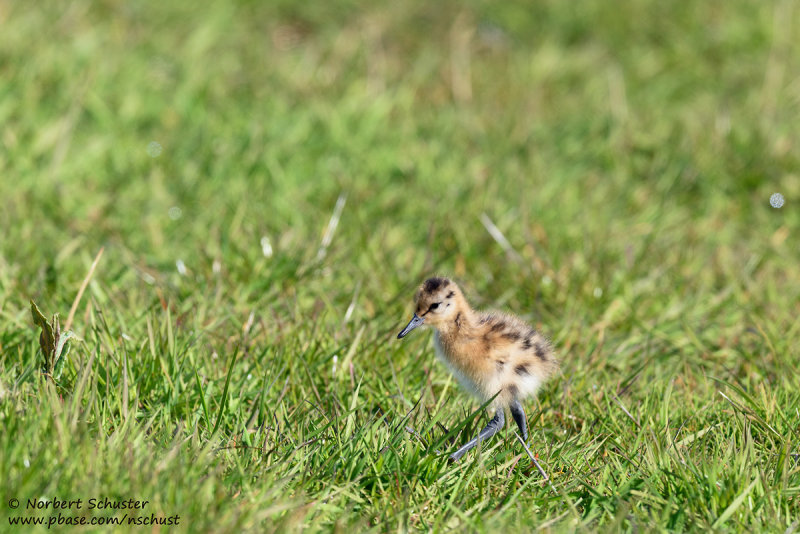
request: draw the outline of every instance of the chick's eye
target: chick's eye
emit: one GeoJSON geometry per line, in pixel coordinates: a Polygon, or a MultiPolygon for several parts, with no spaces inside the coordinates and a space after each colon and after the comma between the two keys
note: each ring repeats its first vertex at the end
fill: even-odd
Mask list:
{"type": "Polygon", "coordinates": [[[433,303],[429,308],[429,310],[434,310],[438,308],[441,303],[433,303]]]}

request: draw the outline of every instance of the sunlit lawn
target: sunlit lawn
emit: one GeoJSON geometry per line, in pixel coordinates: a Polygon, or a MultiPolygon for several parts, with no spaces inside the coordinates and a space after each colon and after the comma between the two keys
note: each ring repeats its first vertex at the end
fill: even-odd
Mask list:
{"type": "Polygon", "coordinates": [[[789,0],[584,2],[210,2],[0,2],[0,445],[1,531],[25,532],[14,518],[180,518],[178,525],[114,527],[165,532],[316,531],[676,531],[791,532],[800,521],[800,380],[796,371],[800,338],[800,151],[800,6],[789,0]],[[488,417],[435,360],[429,332],[395,340],[410,315],[414,287],[433,273],[456,278],[475,307],[509,309],[552,338],[563,370],[529,406],[530,446],[550,479],[545,482],[509,429],[453,465],[445,454],[480,430],[488,417]],[[71,329],[78,335],[56,380],[46,377],[29,300],[64,323],[76,302],[71,329]],[[139,510],[88,509],[89,498],[149,501],[139,510]],[[27,509],[28,499],[83,499],[81,509],[27,509]],[[775,192],[785,200],[779,209],[769,206],[775,192]]]}

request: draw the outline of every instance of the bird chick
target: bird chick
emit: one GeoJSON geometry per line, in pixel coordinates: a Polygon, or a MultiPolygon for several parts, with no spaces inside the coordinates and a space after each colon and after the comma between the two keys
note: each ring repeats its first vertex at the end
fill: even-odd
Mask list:
{"type": "Polygon", "coordinates": [[[447,278],[434,277],[425,281],[416,292],[414,299],[416,307],[412,320],[396,337],[401,338],[417,327],[427,325],[435,329],[434,337],[437,356],[449,369],[462,385],[482,402],[493,399],[491,406],[495,411],[494,416],[478,436],[467,443],[450,456],[456,462],[468,451],[500,430],[505,424],[504,408],[508,408],[525,441],[528,436],[526,418],[521,401],[534,395],[540,386],[558,370],[558,363],[548,340],[522,320],[514,316],[497,312],[481,312],[473,310],[456,284],[447,278]]]}

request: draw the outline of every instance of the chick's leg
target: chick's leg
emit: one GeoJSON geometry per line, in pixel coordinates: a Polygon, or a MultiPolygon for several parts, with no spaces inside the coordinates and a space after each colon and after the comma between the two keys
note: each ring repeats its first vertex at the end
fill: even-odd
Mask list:
{"type": "Polygon", "coordinates": [[[523,408],[521,404],[518,400],[514,400],[510,405],[510,410],[513,418],[520,430],[520,435],[524,441],[527,441],[528,435],[526,416],[524,412],[523,408]]]}
{"type": "Polygon", "coordinates": [[[458,461],[466,452],[475,447],[481,442],[491,437],[504,427],[505,419],[503,408],[499,408],[496,412],[494,416],[483,430],[481,430],[478,436],[467,443],[460,448],[449,457],[453,461],[458,461]]]}

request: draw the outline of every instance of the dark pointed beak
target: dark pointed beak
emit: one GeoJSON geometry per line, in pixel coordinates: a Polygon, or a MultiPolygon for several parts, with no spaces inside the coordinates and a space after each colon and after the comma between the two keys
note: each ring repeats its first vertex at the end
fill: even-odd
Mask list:
{"type": "Polygon", "coordinates": [[[415,313],[412,319],[407,325],[397,336],[398,339],[402,338],[414,329],[423,324],[424,318],[420,317],[415,313]]]}

